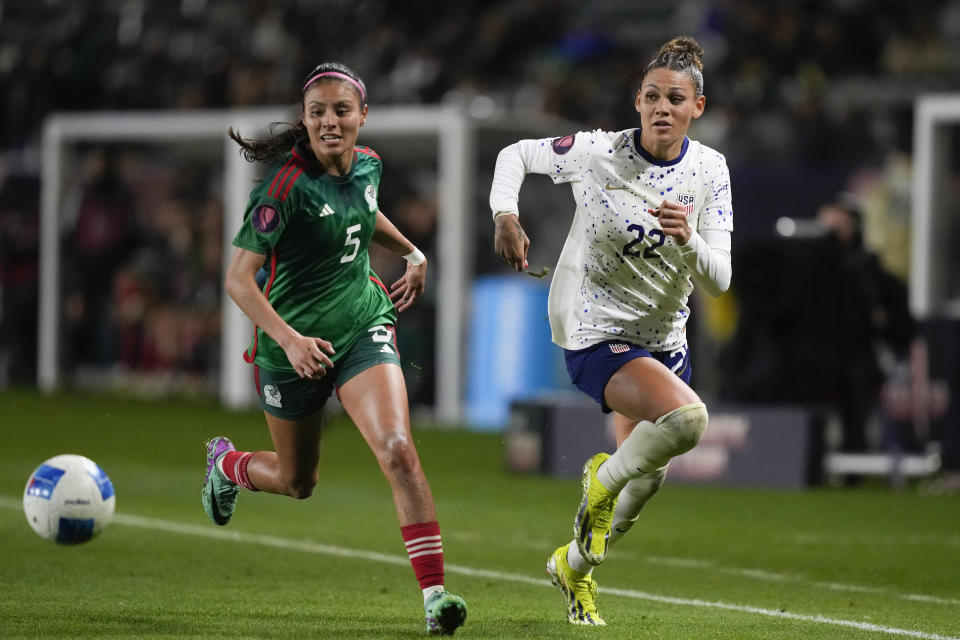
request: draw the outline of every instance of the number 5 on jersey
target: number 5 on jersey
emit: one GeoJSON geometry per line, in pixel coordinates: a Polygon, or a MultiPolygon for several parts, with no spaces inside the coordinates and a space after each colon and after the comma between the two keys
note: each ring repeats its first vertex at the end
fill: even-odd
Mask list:
{"type": "Polygon", "coordinates": [[[354,260],[358,253],[360,245],[360,239],[352,235],[360,230],[362,225],[358,224],[347,228],[346,233],[345,247],[350,247],[352,244],[352,252],[341,257],[340,263],[346,263],[354,260]]]}

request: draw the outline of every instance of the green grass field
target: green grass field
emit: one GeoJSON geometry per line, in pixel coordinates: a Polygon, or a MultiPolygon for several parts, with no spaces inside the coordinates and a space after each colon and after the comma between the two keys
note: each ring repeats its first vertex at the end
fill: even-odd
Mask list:
{"type": "MultiPolygon", "coordinates": [[[[209,523],[200,506],[204,439],[226,433],[244,450],[271,446],[261,413],[225,413],[212,403],[181,401],[157,403],[89,396],[42,397],[30,391],[0,392],[0,637],[7,638],[413,638],[425,636],[420,593],[404,553],[389,490],[365,444],[346,419],[333,420],[325,436],[319,484],[312,498],[303,502],[264,494],[242,494],[232,524],[221,528],[209,523]],[[28,475],[42,460],[60,453],[80,453],[97,461],[112,478],[117,494],[117,515],[102,536],[79,547],[60,547],[36,537],[21,512],[21,497],[28,475]]],[[[687,639],[960,637],[960,501],[955,497],[923,497],[912,491],[894,493],[881,486],[791,492],[670,486],[669,482],[648,505],[639,522],[596,572],[607,628],[579,628],[566,624],[561,596],[549,584],[542,569],[549,552],[568,539],[580,481],[516,475],[505,470],[499,435],[416,429],[415,438],[436,498],[444,540],[448,588],[467,599],[470,615],[458,638],[651,638],[687,639]]]]}

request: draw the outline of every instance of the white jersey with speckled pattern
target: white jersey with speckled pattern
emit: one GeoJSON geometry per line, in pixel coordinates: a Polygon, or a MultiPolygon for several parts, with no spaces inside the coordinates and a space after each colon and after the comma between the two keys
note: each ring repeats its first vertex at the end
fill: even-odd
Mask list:
{"type": "Polygon", "coordinates": [[[659,162],[641,148],[639,128],[617,132],[595,131],[560,138],[526,141],[522,153],[527,173],[549,174],[555,183],[570,182],[577,210],[552,280],[548,305],[553,341],[566,349],[582,349],[605,340],[622,339],[656,352],[674,349],[685,344],[685,325],[689,315],[688,298],[693,288],[684,248],[664,234],[654,213],[664,199],[676,202],[686,208],[691,230],[733,230],[729,171],[723,154],[685,137],[680,155],[672,161],[659,162]]]}

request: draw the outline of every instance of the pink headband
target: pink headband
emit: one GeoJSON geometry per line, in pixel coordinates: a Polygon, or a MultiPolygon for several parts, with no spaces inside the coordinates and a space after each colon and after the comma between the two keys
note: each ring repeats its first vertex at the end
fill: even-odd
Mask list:
{"type": "Polygon", "coordinates": [[[346,74],[334,71],[325,71],[327,72],[322,72],[310,78],[303,86],[303,91],[305,91],[310,84],[322,77],[331,76],[346,80],[353,84],[357,88],[360,93],[363,102],[365,99],[365,93],[361,84],[346,74]]]}

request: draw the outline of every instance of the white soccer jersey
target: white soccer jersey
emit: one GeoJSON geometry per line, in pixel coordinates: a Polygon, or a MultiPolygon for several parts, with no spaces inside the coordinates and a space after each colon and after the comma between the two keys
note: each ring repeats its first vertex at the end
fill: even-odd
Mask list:
{"type": "MultiPolygon", "coordinates": [[[[654,212],[665,199],[686,207],[690,228],[695,231],[733,231],[729,172],[723,154],[685,137],[680,155],[674,161],[660,162],[643,150],[639,143],[640,129],[631,129],[618,132],[592,131],[553,139],[523,140],[513,145],[519,153],[525,173],[548,174],[555,183],[570,182],[576,203],[574,219],[552,279],[548,305],[553,341],[565,349],[578,350],[605,340],[622,339],[655,351],[671,350],[685,344],[684,328],[689,315],[688,298],[693,288],[690,267],[697,264],[696,251],[710,250],[700,237],[682,247],[664,233],[654,212]]],[[[493,211],[516,211],[520,184],[511,170],[502,170],[499,158],[490,199],[493,211]]]]}

